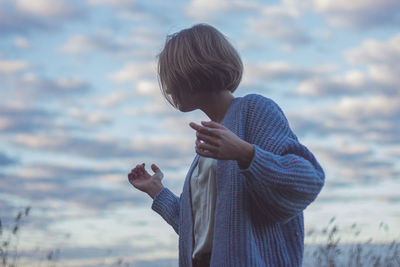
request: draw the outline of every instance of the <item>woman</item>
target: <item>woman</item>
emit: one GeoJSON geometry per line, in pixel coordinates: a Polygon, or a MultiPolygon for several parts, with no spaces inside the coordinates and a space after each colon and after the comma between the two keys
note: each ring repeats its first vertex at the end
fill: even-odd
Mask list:
{"type": "Polygon", "coordinates": [[[202,110],[211,120],[200,124],[190,123],[190,127],[196,132],[195,150],[197,154],[190,168],[185,180],[182,194],[178,197],[162,184],[163,172],[154,164],[150,165],[155,175],[150,175],[145,169],[145,164],[137,165],[128,176],[130,182],[134,187],[147,193],[153,198],[152,209],[161,215],[173,228],[179,236],[179,266],[210,266],[214,267],[253,266],[302,266],[304,239],[303,210],[316,198],[324,183],[325,176],[323,170],[311,152],[299,142],[296,136],[292,131],[284,114],[277,104],[272,100],[257,94],[250,94],[243,97],[236,97],[232,95],[240,83],[243,67],[238,53],[220,32],[208,24],[198,24],[167,37],[164,48],[159,55],[158,71],[161,88],[164,95],[171,104],[182,112],[187,112],[198,109],[202,110]]]}

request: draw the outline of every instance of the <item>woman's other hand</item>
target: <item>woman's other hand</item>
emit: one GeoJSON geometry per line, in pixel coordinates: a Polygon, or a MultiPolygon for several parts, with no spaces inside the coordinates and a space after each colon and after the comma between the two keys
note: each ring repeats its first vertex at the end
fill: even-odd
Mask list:
{"type": "Polygon", "coordinates": [[[162,180],[164,175],[158,167],[157,165],[153,164],[151,166],[152,171],[153,169],[154,175],[150,175],[145,169],[145,163],[138,165],[133,169],[131,171],[128,175],[128,179],[131,184],[136,188],[146,193],[154,199],[154,197],[157,193],[163,189],[162,180]]]}
{"type": "Polygon", "coordinates": [[[190,127],[196,130],[196,151],[200,156],[209,157],[217,159],[230,160],[236,160],[240,168],[245,169],[250,165],[254,155],[254,147],[249,143],[241,139],[235,134],[223,125],[213,121],[206,122],[202,121],[202,125],[191,122],[190,127]]]}

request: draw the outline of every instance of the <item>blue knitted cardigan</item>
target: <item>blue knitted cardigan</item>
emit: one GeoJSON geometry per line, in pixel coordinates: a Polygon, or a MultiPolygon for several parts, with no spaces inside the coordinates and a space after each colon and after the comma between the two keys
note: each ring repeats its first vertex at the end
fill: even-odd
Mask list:
{"type": "MultiPolygon", "coordinates": [[[[235,160],[217,160],[215,221],[211,261],[211,267],[301,266],[304,246],[304,229],[303,210],[316,198],[324,183],[325,177],[324,171],[311,152],[298,141],[281,109],[273,100],[258,94],[250,94],[243,97],[236,97],[229,107],[221,124],[225,126],[242,139],[253,145],[255,149],[254,157],[247,169],[240,169],[235,160]]],[[[197,154],[184,181],[183,191],[179,197],[165,187],[155,196],[151,208],[165,219],[173,228],[179,236],[179,267],[191,267],[194,241],[193,232],[193,220],[191,207],[190,178],[199,156],[197,154]]]]}

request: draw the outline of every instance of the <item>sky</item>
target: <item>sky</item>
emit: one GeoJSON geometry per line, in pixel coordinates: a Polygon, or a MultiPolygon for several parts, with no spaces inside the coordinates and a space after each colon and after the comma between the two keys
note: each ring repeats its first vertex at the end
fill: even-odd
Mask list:
{"type": "Polygon", "coordinates": [[[175,266],[178,255],[178,237],[170,226],[151,209],[152,198],[128,184],[127,175],[137,164],[146,163],[147,168],[155,162],[164,173],[163,184],[177,195],[181,193],[185,176],[194,157],[195,134],[188,124],[210,119],[200,111],[182,113],[169,106],[160,93],[156,73],[157,56],[164,44],[166,36],[198,23],[208,23],[222,32],[239,52],[244,64],[243,80],[234,94],[237,98],[253,92],[272,99],[283,109],[293,131],[299,139],[316,157],[326,173],[325,186],[316,200],[305,211],[306,244],[324,241],[315,233],[326,227],[333,217],[346,242],[364,242],[371,237],[376,243],[400,240],[400,64],[400,2],[396,0],[284,0],[280,1],[234,0],[150,1],[118,0],[0,0],[0,217],[4,227],[10,228],[17,213],[30,205],[30,214],[23,218],[19,234],[19,249],[24,255],[45,261],[46,252],[59,249],[57,260],[65,266],[107,266],[116,262],[140,266],[175,266]],[[353,235],[351,226],[355,223],[361,233],[353,235]]]}

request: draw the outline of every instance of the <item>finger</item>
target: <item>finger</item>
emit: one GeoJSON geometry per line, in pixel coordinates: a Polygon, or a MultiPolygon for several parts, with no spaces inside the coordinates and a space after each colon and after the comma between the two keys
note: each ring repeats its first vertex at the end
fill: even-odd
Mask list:
{"type": "Polygon", "coordinates": [[[200,143],[201,143],[199,139],[197,137],[195,143],[197,147],[200,143]]]}
{"type": "Polygon", "coordinates": [[[192,129],[196,130],[196,131],[200,129],[202,126],[197,124],[193,122],[190,122],[189,125],[192,129]]]}
{"type": "Polygon", "coordinates": [[[200,143],[197,145],[197,149],[198,148],[202,150],[207,150],[213,153],[217,152],[218,150],[219,149],[214,146],[206,143],[200,143]]]}
{"type": "Polygon", "coordinates": [[[190,127],[195,130],[198,131],[202,132],[203,133],[207,133],[213,130],[209,128],[208,128],[193,122],[192,122],[188,124],[190,125],[190,127]]]}
{"type": "Polygon", "coordinates": [[[161,171],[157,165],[156,164],[152,164],[151,167],[154,173],[158,173],[161,172],[161,171]]]}
{"type": "Polygon", "coordinates": [[[216,129],[205,127],[197,124],[193,122],[192,122],[188,125],[190,125],[192,129],[193,129],[204,134],[213,135],[214,135],[216,129]]]}
{"type": "Polygon", "coordinates": [[[196,149],[196,153],[200,155],[201,156],[210,158],[214,158],[214,154],[208,151],[206,151],[200,150],[197,146],[196,149]]]}
{"type": "Polygon", "coordinates": [[[214,121],[201,121],[202,125],[206,126],[204,127],[219,129],[225,129],[225,127],[221,124],[214,121]]]}
{"type": "Polygon", "coordinates": [[[133,181],[135,178],[135,176],[134,175],[130,173],[129,175],[128,173],[128,179],[129,181],[133,181]]]}
{"type": "Polygon", "coordinates": [[[135,170],[131,172],[132,176],[136,177],[136,175],[137,177],[139,173],[138,170],[135,170]]]}
{"type": "Polygon", "coordinates": [[[207,135],[197,132],[196,134],[197,138],[198,139],[210,144],[214,145],[215,146],[219,146],[218,142],[215,137],[214,137],[207,135]]]}
{"type": "Polygon", "coordinates": [[[199,141],[201,140],[197,139],[196,138],[195,144],[195,148],[199,146],[201,144],[203,143],[199,141]]]}
{"type": "Polygon", "coordinates": [[[135,177],[139,175],[140,174],[140,170],[136,167],[133,169],[132,169],[130,173],[135,177]]]}
{"type": "Polygon", "coordinates": [[[145,171],[145,163],[143,163],[139,165],[138,170],[141,174],[142,173],[145,171]]]}

